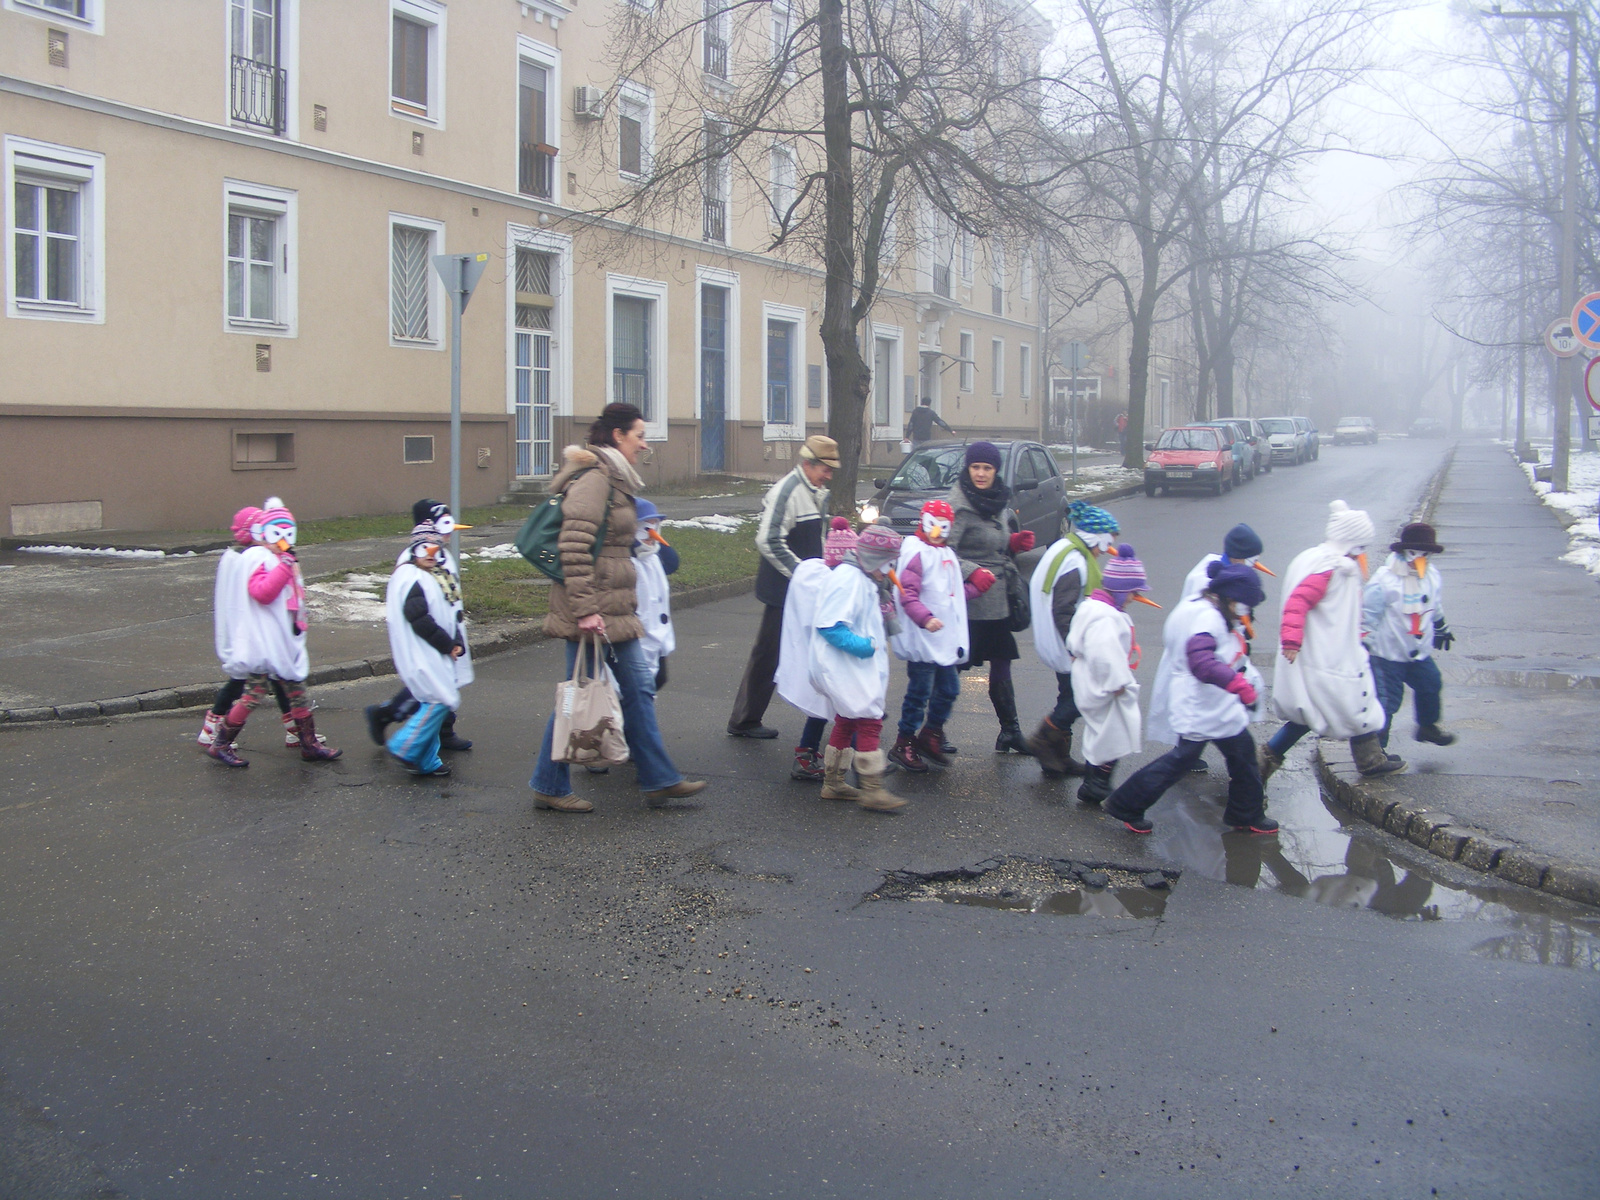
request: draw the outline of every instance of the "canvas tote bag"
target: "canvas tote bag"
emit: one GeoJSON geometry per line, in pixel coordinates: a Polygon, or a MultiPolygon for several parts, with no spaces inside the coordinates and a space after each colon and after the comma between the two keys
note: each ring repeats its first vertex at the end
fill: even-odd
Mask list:
{"type": "Polygon", "coordinates": [[[610,673],[601,666],[600,636],[590,635],[580,640],[572,676],[556,685],[555,722],[552,739],[552,756],[555,761],[592,765],[622,763],[628,759],[620,701],[610,673]]]}

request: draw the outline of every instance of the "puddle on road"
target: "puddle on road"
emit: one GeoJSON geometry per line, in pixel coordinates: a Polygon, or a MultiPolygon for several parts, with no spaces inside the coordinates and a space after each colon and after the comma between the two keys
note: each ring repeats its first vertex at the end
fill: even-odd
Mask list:
{"type": "Polygon", "coordinates": [[[894,872],[866,899],[928,901],[1030,914],[1145,919],[1162,916],[1177,873],[1139,872],[1108,864],[1088,864],[1067,860],[1039,861],[1022,857],[995,858],[973,866],[929,874],[894,872]]]}
{"type": "Polygon", "coordinates": [[[1275,775],[1270,790],[1270,813],[1282,826],[1275,838],[1223,834],[1220,820],[1225,776],[1219,767],[1205,780],[1182,780],[1149,814],[1155,826],[1149,847],[1157,857],[1178,863],[1205,876],[1248,888],[1278,891],[1329,906],[1374,911],[1397,920],[1482,922],[1504,931],[1474,947],[1474,952],[1489,958],[1600,971],[1600,919],[1573,916],[1574,909],[1520,889],[1492,884],[1461,887],[1422,866],[1388,856],[1378,838],[1358,823],[1345,824],[1325,805],[1312,772],[1302,762],[1275,775]]]}
{"type": "Polygon", "coordinates": [[[1168,892],[1140,887],[1099,889],[1075,888],[1032,896],[943,895],[938,898],[945,903],[1062,916],[1095,916],[1117,918],[1152,918],[1161,916],[1165,910],[1168,892]]]}

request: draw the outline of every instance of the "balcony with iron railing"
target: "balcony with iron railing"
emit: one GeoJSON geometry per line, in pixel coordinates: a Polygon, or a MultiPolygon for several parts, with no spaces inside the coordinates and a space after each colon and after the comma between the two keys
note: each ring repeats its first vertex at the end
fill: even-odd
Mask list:
{"type": "Polygon", "coordinates": [[[722,80],[728,79],[728,43],[722,38],[708,33],[703,36],[703,69],[705,74],[722,80]]]}
{"type": "Polygon", "coordinates": [[[520,193],[546,199],[553,196],[553,168],[555,148],[544,144],[522,142],[519,146],[519,173],[518,189],[520,193]]]}
{"type": "Polygon", "coordinates": [[[706,197],[704,201],[703,240],[708,242],[725,243],[727,239],[726,220],[726,201],[706,197]]]}
{"type": "Polygon", "coordinates": [[[284,69],[251,58],[234,55],[231,59],[230,113],[232,120],[264,129],[281,136],[286,131],[286,110],[287,73],[284,69]]]}

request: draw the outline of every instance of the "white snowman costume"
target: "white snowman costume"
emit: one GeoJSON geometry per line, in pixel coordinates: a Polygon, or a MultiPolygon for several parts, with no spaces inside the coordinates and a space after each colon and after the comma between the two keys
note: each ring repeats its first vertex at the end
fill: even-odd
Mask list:
{"type": "Polygon", "coordinates": [[[779,663],[774,677],[777,693],[788,703],[809,718],[827,720],[834,715],[828,700],[814,685],[811,678],[811,654],[816,625],[814,618],[818,599],[832,572],[822,559],[807,559],[800,562],[791,576],[785,600],[781,630],[779,663]]]}
{"type": "Polygon", "coordinates": [[[969,646],[967,607],[959,559],[949,546],[935,546],[916,536],[906,536],[901,543],[897,572],[903,581],[911,567],[920,577],[919,600],[942,625],[940,630],[931,632],[918,626],[905,610],[906,597],[899,587],[894,589],[896,606],[899,613],[899,632],[889,641],[896,654],[904,661],[933,663],[940,666],[955,666],[966,661],[969,646]]]}
{"type": "Polygon", "coordinates": [[[404,614],[405,601],[414,587],[420,587],[427,602],[428,614],[441,629],[466,643],[461,602],[451,603],[437,578],[408,559],[396,568],[387,586],[386,597],[389,642],[399,677],[419,702],[430,704],[442,704],[453,710],[460,705],[460,687],[473,681],[474,671],[469,654],[456,658],[443,654],[418,635],[404,614]]]}
{"type": "Polygon", "coordinates": [[[1083,754],[1089,763],[1103,767],[1139,750],[1142,745],[1141,719],[1138,701],[1139,687],[1130,664],[1133,642],[1133,621],[1113,605],[1092,595],[1081,600],[1073,616],[1065,648],[1070,655],[1073,698],[1084,720],[1083,754]]]}
{"type": "Polygon", "coordinates": [[[1030,579],[1031,612],[1036,616],[1031,625],[1036,651],[1044,664],[1057,674],[1069,674],[1072,668],[1072,657],[1068,650],[1067,643],[1050,617],[1054,588],[1063,577],[1075,573],[1079,576],[1080,605],[1089,594],[1089,566],[1079,539],[1067,535],[1053,543],[1040,558],[1030,579]]]}
{"type": "Polygon", "coordinates": [[[226,676],[231,679],[243,679],[251,673],[245,660],[235,648],[244,607],[251,603],[246,588],[246,579],[242,572],[245,551],[235,548],[224,551],[219,560],[214,590],[214,644],[218,659],[226,676]]]}
{"type": "Polygon", "coordinates": [[[869,658],[859,658],[833,646],[823,637],[813,632],[810,648],[810,681],[831,706],[830,714],[853,719],[863,718],[882,719],[889,674],[887,644],[876,582],[852,562],[847,562],[830,572],[817,601],[812,624],[813,630],[828,629],[842,622],[853,632],[872,641],[875,653],[869,658]]]}
{"type": "Polygon", "coordinates": [[[655,543],[649,541],[641,529],[635,553],[637,615],[644,629],[640,644],[646,662],[653,675],[657,670],[662,658],[669,656],[675,651],[675,633],[671,617],[670,583],[655,543]]]}
{"type": "Polygon", "coordinates": [[[1226,619],[1210,599],[1197,593],[1180,602],[1164,624],[1164,650],[1152,699],[1148,728],[1150,739],[1175,744],[1180,738],[1192,741],[1210,741],[1232,737],[1263,716],[1263,680],[1245,651],[1245,640],[1237,629],[1228,629],[1226,619]],[[1218,657],[1243,676],[1257,692],[1257,705],[1247,709],[1236,695],[1195,677],[1188,668],[1187,646],[1191,639],[1202,633],[1212,635],[1218,657]]]}
{"type": "Polygon", "coordinates": [[[259,570],[271,571],[279,565],[278,556],[266,546],[255,545],[242,552],[239,568],[239,589],[243,599],[229,628],[229,648],[235,664],[245,675],[262,674],[290,681],[304,681],[309,673],[309,660],[305,633],[295,629],[288,602],[295,585],[285,586],[272,601],[264,604],[248,595],[249,580],[259,570]]]}

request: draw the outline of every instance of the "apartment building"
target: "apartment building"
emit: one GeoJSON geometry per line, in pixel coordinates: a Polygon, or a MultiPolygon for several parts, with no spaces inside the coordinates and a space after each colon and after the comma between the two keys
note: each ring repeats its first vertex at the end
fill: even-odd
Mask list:
{"type": "MultiPolygon", "coordinates": [[[[655,452],[646,480],[659,484],[713,471],[775,475],[789,468],[799,441],[826,426],[829,404],[819,331],[821,273],[798,252],[771,252],[773,199],[794,186],[792,157],[775,143],[767,180],[710,177],[696,210],[644,228],[595,215],[617,184],[648,173],[657,120],[681,119],[684,103],[608,75],[618,5],[685,0],[0,0],[0,137],[5,173],[5,309],[0,338],[0,506],[11,533],[217,526],[237,507],[278,493],[303,517],[397,511],[448,488],[450,362],[448,300],[430,259],[440,253],[485,252],[490,262],[462,321],[463,501],[482,504],[559,466],[560,449],[609,400],[630,400],[646,412],[655,452]]],[[[1036,435],[1040,428],[1039,314],[1032,261],[1023,249],[983,245],[927,220],[861,332],[875,381],[864,433],[875,466],[897,460],[906,409],[927,394],[951,425],[978,436],[1036,435]]],[[[781,36],[793,11],[781,0],[701,31],[697,104],[709,121],[740,57],[781,36]]]]}

